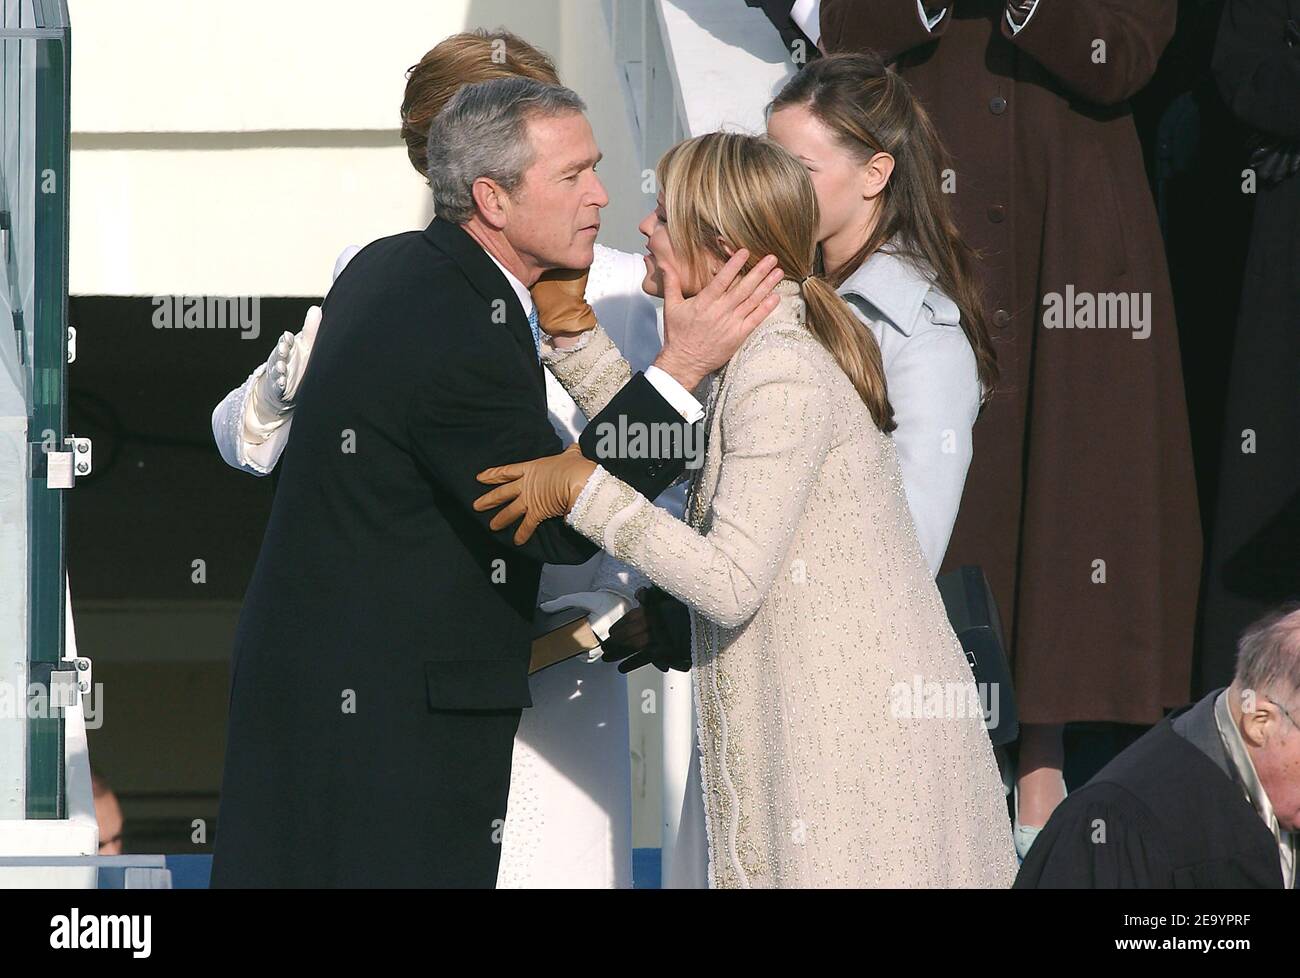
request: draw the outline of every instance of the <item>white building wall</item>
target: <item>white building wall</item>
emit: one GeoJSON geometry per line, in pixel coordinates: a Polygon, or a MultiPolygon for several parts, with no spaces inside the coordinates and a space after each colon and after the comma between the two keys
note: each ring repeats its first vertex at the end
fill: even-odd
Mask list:
{"type": "Polygon", "coordinates": [[[606,211],[602,242],[639,251],[636,227],[644,209],[639,167],[618,85],[600,0],[385,0],[381,3],[311,0],[69,0],[72,31],[71,293],[76,294],[320,295],[328,285],[335,256],[345,245],[425,225],[431,216],[425,183],[410,166],[397,130],[406,70],[440,39],[459,30],[504,25],[553,55],[563,80],[587,100],[593,127],[607,158],[600,168],[613,202],[606,211]]]}

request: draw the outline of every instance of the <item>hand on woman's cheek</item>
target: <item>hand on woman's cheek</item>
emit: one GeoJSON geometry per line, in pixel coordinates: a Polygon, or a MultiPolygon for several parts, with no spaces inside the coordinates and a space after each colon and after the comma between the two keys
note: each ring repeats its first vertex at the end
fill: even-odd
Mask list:
{"type": "Polygon", "coordinates": [[[664,297],[664,273],[665,269],[671,272],[676,279],[677,287],[686,299],[698,293],[700,287],[691,273],[683,268],[674,251],[666,228],[661,226],[651,239],[649,247],[654,259],[660,289],[659,296],[664,297]]]}

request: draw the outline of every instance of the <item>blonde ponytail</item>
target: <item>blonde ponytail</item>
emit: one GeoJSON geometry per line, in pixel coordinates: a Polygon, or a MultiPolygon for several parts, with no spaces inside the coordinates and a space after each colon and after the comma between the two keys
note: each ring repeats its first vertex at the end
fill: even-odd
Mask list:
{"type": "Polygon", "coordinates": [[[812,275],[803,281],[802,294],[806,307],[807,326],[814,337],[829,351],[851,382],[869,411],[877,427],[887,434],[895,429],[894,413],[889,400],[880,349],[871,331],[859,321],[845,301],[825,279],[812,275]]]}

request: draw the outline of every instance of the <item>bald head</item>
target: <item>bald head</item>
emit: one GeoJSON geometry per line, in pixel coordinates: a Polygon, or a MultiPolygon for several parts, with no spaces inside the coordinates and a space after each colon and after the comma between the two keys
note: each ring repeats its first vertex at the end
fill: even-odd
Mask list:
{"type": "Polygon", "coordinates": [[[1234,683],[1239,689],[1252,689],[1263,692],[1271,690],[1280,695],[1289,696],[1300,689],[1300,603],[1291,603],[1280,608],[1248,627],[1239,641],[1234,683]]]}
{"type": "Polygon", "coordinates": [[[1239,642],[1236,669],[1228,703],[1235,723],[1281,827],[1294,832],[1300,825],[1300,603],[1291,603],[1275,611],[1246,629],[1239,642]]]}

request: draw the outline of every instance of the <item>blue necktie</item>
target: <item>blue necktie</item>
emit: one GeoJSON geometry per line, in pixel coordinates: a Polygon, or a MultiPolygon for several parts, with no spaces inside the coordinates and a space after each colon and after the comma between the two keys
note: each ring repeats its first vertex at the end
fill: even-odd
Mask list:
{"type": "Polygon", "coordinates": [[[535,304],[528,316],[528,321],[539,360],[540,360],[540,331],[538,314],[535,304]]]}

